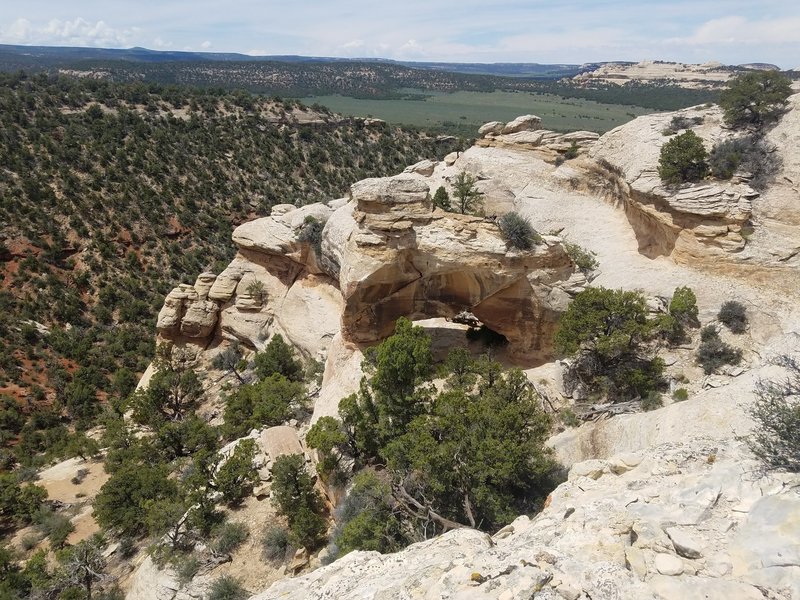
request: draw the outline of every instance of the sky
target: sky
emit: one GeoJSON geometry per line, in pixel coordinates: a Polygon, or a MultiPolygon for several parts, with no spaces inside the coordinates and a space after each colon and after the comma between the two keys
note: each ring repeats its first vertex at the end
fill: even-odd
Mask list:
{"type": "Polygon", "coordinates": [[[421,61],[578,63],[620,60],[663,60],[698,63],[714,61],[730,64],[769,62],[784,68],[800,67],[800,3],[796,0],[656,0],[635,2],[620,0],[427,0],[379,1],[295,0],[291,2],[255,0],[0,0],[0,43],[125,48],[138,46],[155,49],[246,53],[256,55],[296,54],[309,56],[374,57],[421,61]]]}

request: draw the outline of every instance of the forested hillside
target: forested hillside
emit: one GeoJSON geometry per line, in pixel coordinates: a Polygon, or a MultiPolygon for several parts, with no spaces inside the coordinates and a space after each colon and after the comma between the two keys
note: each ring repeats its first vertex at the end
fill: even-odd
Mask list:
{"type": "Polygon", "coordinates": [[[175,284],[206,269],[220,269],[235,252],[229,237],[233,228],[247,219],[267,214],[273,204],[310,202],[343,196],[355,180],[394,173],[424,157],[437,157],[453,149],[454,140],[438,140],[424,134],[357,120],[346,120],[287,101],[260,98],[241,92],[212,91],[137,83],[126,83],[19,74],[0,76],[0,334],[4,342],[0,354],[0,393],[4,395],[1,424],[3,445],[15,444],[17,457],[25,462],[37,451],[59,447],[66,438],[66,419],[88,424],[83,416],[97,414],[97,405],[109,395],[126,396],[153,354],[153,320],[166,292],[175,284]]]}

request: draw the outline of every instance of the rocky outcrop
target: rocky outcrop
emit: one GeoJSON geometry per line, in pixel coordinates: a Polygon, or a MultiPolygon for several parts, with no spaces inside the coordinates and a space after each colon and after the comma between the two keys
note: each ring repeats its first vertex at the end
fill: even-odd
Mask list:
{"type": "Polygon", "coordinates": [[[506,124],[494,121],[484,124],[479,130],[479,138],[475,145],[486,147],[514,148],[528,150],[537,150],[552,159],[574,147],[581,150],[591,147],[600,137],[597,133],[585,131],[578,131],[565,134],[549,131],[541,128],[541,119],[534,115],[524,115],[506,124]]]}
{"type": "Polygon", "coordinates": [[[548,352],[553,328],[559,313],[551,300],[553,290],[572,275],[572,264],[559,243],[541,246],[527,253],[511,249],[503,239],[496,225],[479,217],[449,213],[432,209],[428,183],[406,176],[365,180],[352,186],[352,202],[338,210],[328,222],[323,235],[323,262],[329,275],[338,279],[343,298],[342,331],[344,338],[359,343],[374,342],[390,334],[397,318],[451,317],[464,310],[472,312],[490,328],[505,336],[519,355],[542,356],[548,352]]]}
{"type": "MultiPolygon", "coordinates": [[[[562,286],[572,274],[573,266],[556,237],[532,251],[521,252],[508,247],[495,223],[479,217],[434,210],[430,197],[430,184],[424,180],[437,165],[425,160],[398,177],[362,180],[352,186],[351,201],[334,207],[318,203],[299,208],[278,204],[269,216],[242,225],[232,233],[239,250],[237,256],[219,276],[204,274],[195,287],[181,285],[168,296],[157,324],[162,337],[206,339],[218,328],[222,336],[259,348],[272,332],[282,333],[307,355],[324,358],[327,346],[340,329],[345,342],[370,344],[390,335],[398,318],[451,317],[464,310],[472,312],[486,325],[505,336],[518,356],[543,357],[548,354],[555,322],[566,303],[562,286]],[[319,252],[297,236],[309,217],[325,223],[319,252]]],[[[513,208],[513,193],[486,182],[485,191],[508,209],[513,208]]]]}
{"type": "MultiPolygon", "coordinates": [[[[675,113],[642,116],[604,135],[592,148],[590,154],[605,170],[604,177],[612,180],[615,193],[624,204],[627,215],[639,240],[640,251],[650,257],[668,255],[681,262],[689,262],[741,251],[747,242],[741,232],[752,215],[752,202],[759,194],[740,178],[729,181],[711,180],[677,186],[664,186],[657,172],[660,150],[670,137],[664,133],[675,113]]],[[[715,143],[731,137],[731,133],[723,129],[720,108],[714,107],[689,109],[678,113],[687,118],[697,118],[701,123],[692,128],[704,141],[709,151],[715,143]]]]}
{"type": "Polygon", "coordinates": [[[661,82],[666,82],[686,88],[711,88],[725,82],[731,77],[732,71],[717,62],[713,62],[702,64],[688,64],[659,61],[644,61],[636,64],[622,63],[607,63],[594,70],[579,74],[572,79],[579,83],[595,83],[599,82],[623,85],[632,82],[644,83],[661,82]]]}
{"type": "Polygon", "coordinates": [[[547,508],[533,519],[522,516],[493,536],[467,529],[457,530],[389,556],[370,552],[353,552],[333,564],[296,579],[279,581],[255,600],[327,598],[367,600],[394,597],[452,599],[511,599],[535,597],[544,599],[615,598],[626,600],[693,598],[786,599],[800,597],[800,561],[796,526],[800,521],[800,476],[781,475],[761,480],[751,477],[755,466],[745,448],[734,442],[696,440],[686,444],[666,444],[635,453],[576,464],[570,471],[568,481],[554,490],[547,508]]]}

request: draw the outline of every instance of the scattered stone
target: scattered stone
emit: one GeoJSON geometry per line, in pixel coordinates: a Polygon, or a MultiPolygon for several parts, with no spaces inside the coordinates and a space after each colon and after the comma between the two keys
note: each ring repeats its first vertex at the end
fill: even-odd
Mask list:
{"type": "Polygon", "coordinates": [[[695,559],[702,557],[702,552],[703,544],[691,534],[682,529],[675,527],[670,527],[665,530],[672,542],[674,546],[676,553],[684,558],[695,559]]]}
{"type": "Polygon", "coordinates": [[[675,576],[683,574],[684,569],[683,562],[677,557],[670,554],[660,553],[655,555],[654,566],[658,572],[663,575],[675,576]]]}

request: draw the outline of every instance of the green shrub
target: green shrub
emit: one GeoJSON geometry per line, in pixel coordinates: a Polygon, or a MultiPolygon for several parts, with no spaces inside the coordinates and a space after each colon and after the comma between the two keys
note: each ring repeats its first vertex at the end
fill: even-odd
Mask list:
{"type": "Polygon", "coordinates": [[[211,585],[208,593],[207,600],[246,600],[250,595],[241,585],[237,579],[228,575],[223,575],[215,580],[211,585]]]}
{"type": "Polygon", "coordinates": [[[479,191],[476,186],[477,181],[476,177],[462,170],[456,177],[453,184],[456,210],[462,214],[476,214],[479,210],[481,206],[481,198],[484,194],[479,191]]]}
{"type": "Polygon", "coordinates": [[[504,238],[512,247],[523,250],[530,250],[534,245],[542,242],[541,236],[535,231],[528,219],[515,212],[508,212],[499,218],[497,222],[499,228],[504,238]]]}
{"type": "Polygon", "coordinates": [[[177,576],[178,581],[181,585],[185,585],[192,581],[192,580],[198,572],[201,566],[200,561],[196,555],[192,554],[178,556],[173,562],[172,566],[177,576]]]}
{"type": "Polygon", "coordinates": [[[663,360],[648,357],[650,350],[646,345],[654,336],[657,331],[654,321],[648,318],[648,312],[644,296],[638,292],[597,288],[588,288],[575,296],[567,310],[562,316],[554,339],[557,351],[575,358],[568,375],[571,384],[577,381],[586,386],[592,393],[605,395],[611,398],[622,400],[641,397],[662,385],[663,360]]]}
{"type": "Polygon", "coordinates": [[[309,243],[314,250],[318,257],[321,255],[322,234],[325,224],[324,222],[319,220],[312,216],[308,215],[301,226],[297,235],[299,241],[309,243]]]}
{"type": "Polygon", "coordinates": [[[756,386],[756,401],[750,409],[750,413],[757,425],[748,440],[750,448],[766,469],[800,473],[800,392],[800,364],[794,357],[782,356],[773,362],[783,367],[788,374],[783,378],[771,380],[759,380],[756,386]]]}
{"type": "Polygon", "coordinates": [[[698,309],[696,296],[691,288],[684,286],[675,289],[669,305],[669,313],[683,325],[692,326],[698,325],[698,309]]]}
{"type": "Polygon", "coordinates": [[[645,398],[642,399],[640,404],[643,411],[648,412],[654,410],[663,406],[663,400],[661,394],[655,391],[650,391],[645,398]]]}
{"type": "Polygon", "coordinates": [[[394,502],[389,484],[378,477],[373,471],[365,470],[354,477],[352,489],[336,511],[336,528],[333,534],[330,548],[334,551],[337,557],[342,556],[353,550],[366,550],[384,553],[396,551],[410,543],[402,529],[401,523],[394,513],[394,502]]]}
{"type": "Polygon", "coordinates": [[[62,548],[70,534],[75,531],[75,527],[68,517],[56,514],[52,514],[46,520],[42,528],[46,533],[51,544],[51,548],[56,549],[62,548]]]}
{"type": "Polygon", "coordinates": [[[288,519],[292,543],[313,550],[322,543],[327,527],[326,521],[322,515],[324,509],[321,496],[314,486],[314,481],[305,468],[305,459],[301,454],[278,456],[272,467],[272,479],[271,498],[279,513],[288,519]]]}
{"type": "Polygon", "coordinates": [[[676,133],[683,129],[689,129],[696,125],[703,124],[703,117],[699,116],[692,117],[688,117],[681,115],[674,115],[670,122],[667,131],[671,134],[676,133]]]}
{"type": "Polygon", "coordinates": [[[572,409],[567,408],[562,410],[560,414],[560,418],[563,424],[567,427],[577,427],[581,424],[580,420],[576,414],[572,409]]]}
{"type": "Polygon", "coordinates": [[[662,146],[659,160],[658,173],[664,183],[669,184],[677,184],[696,181],[704,178],[708,174],[707,153],[703,145],[702,139],[690,130],[683,134],[676,136],[662,146]]]}
{"type": "Polygon", "coordinates": [[[256,354],[254,360],[255,368],[259,378],[265,379],[277,374],[282,376],[292,381],[302,381],[303,375],[303,368],[301,363],[296,359],[294,350],[284,340],[280,334],[275,334],[263,351],[256,354]]]}
{"type": "Polygon", "coordinates": [[[718,320],[728,327],[730,331],[736,334],[740,334],[746,331],[748,321],[746,313],[746,307],[738,301],[733,300],[724,302],[718,314],[718,320]]]}
{"type": "Polygon", "coordinates": [[[237,506],[251,493],[254,486],[259,480],[258,474],[253,464],[256,453],[256,444],[253,439],[249,438],[240,441],[236,446],[232,454],[217,471],[214,480],[215,487],[222,494],[222,498],[229,506],[237,506]]]}
{"type": "Polygon", "coordinates": [[[564,152],[563,156],[565,160],[569,160],[573,159],[577,157],[579,153],[579,148],[576,142],[572,140],[570,147],[564,152]]]}
{"type": "Polygon", "coordinates": [[[278,563],[284,561],[291,550],[290,537],[290,533],[286,528],[275,525],[271,525],[266,528],[263,535],[262,547],[264,557],[269,561],[278,563]]]}
{"type": "Polygon", "coordinates": [[[588,273],[596,269],[599,265],[594,252],[589,251],[574,243],[564,242],[563,246],[567,254],[581,272],[588,273]]]}
{"type": "Polygon", "coordinates": [[[229,554],[237,548],[246,540],[249,535],[248,527],[242,523],[229,523],[224,524],[220,529],[213,544],[214,551],[220,554],[229,554]]]}
{"type": "Polygon", "coordinates": [[[446,211],[450,211],[452,209],[450,197],[447,191],[444,186],[440,186],[436,191],[433,197],[433,202],[434,206],[446,211]]]}
{"type": "Polygon", "coordinates": [[[688,400],[688,392],[686,388],[678,388],[673,391],[672,397],[676,402],[688,400]]]}
{"type": "Polygon", "coordinates": [[[718,332],[714,326],[710,325],[701,330],[701,343],[698,349],[697,356],[698,363],[702,366],[706,374],[711,374],[724,365],[735,365],[740,362],[742,353],[741,350],[733,347],[721,340],[718,332]]]}

